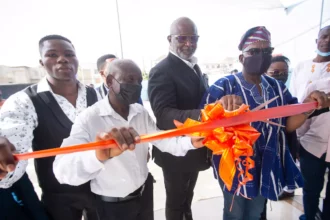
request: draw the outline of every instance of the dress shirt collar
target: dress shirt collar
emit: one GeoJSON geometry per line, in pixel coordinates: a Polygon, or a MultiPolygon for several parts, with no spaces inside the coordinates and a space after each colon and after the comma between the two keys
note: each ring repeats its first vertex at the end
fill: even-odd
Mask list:
{"type": "MultiPolygon", "coordinates": [[[[123,119],[112,107],[110,104],[108,99],[108,95],[105,97],[100,101],[99,116],[109,116],[113,117],[117,119],[123,119]]],[[[131,104],[129,107],[129,112],[128,121],[129,121],[136,115],[142,113],[144,108],[140,104],[134,103],[136,104],[131,104]]]]}
{"type": "MultiPolygon", "coordinates": [[[[37,93],[45,92],[50,91],[52,93],[54,93],[51,88],[48,82],[46,77],[43,78],[39,81],[37,89],[37,93]]],[[[82,89],[86,87],[81,83],[78,81],[77,80],[78,84],[78,90],[84,90],[82,89]]]]}
{"type": "Polygon", "coordinates": [[[191,68],[194,69],[194,67],[197,63],[197,58],[193,56],[190,61],[185,60],[178,56],[177,54],[170,50],[170,53],[177,57],[185,63],[191,68]]]}

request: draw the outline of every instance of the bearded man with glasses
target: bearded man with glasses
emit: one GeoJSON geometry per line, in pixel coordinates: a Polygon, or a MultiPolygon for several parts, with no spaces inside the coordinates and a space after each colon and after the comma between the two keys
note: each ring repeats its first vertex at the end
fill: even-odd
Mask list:
{"type": "MultiPolygon", "coordinates": [[[[196,50],[199,37],[196,26],[192,20],[183,16],[173,22],[170,29],[170,34],[167,38],[170,46],[170,50],[168,56],[154,67],[150,73],[148,92],[150,103],[157,121],[157,125],[161,130],[166,130],[175,128],[173,121],[175,119],[183,122],[188,118],[198,120],[201,112],[199,108],[199,104],[208,86],[206,81],[197,63],[197,59],[193,56],[196,50]]],[[[166,191],[166,220],[192,220],[191,204],[193,197],[193,193],[199,172],[210,167],[210,152],[205,148],[200,149],[189,152],[183,157],[175,157],[167,153],[164,153],[153,147],[153,156],[156,164],[162,167],[166,191]]]]}

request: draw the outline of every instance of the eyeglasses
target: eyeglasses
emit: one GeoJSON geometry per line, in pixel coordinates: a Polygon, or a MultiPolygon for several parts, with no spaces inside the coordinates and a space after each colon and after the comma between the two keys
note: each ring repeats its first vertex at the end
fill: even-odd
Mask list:
{"type": "Polygon", "coordinates": [[[288,71],[285,71],[276,70],[272,71],[268,71],[267,73],[272,76],[273,76],[288,75],[288,71]]]}
{"type": "Polygon", "coordinates": [[[172,35],[170,36],[174,36],[180,44],[181,43],[186,43],[188,41],[191,43],[197,43],[199,38],[199,36],[197,35],[172,35]]]}
{"type": "Polygon", "coordinates": [[[247,53],[251,55],[251,56],[258,55],[262,52],[263,54],[267,55],[271,55],[273,52],[274,48],[273,47],[270,47],[266,48],[252,48],[246,51],[243,51],[243,53],[247,53]]]}

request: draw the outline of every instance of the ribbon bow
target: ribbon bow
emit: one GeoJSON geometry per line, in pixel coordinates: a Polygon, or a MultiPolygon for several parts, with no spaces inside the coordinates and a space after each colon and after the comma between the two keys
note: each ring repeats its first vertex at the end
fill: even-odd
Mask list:
{"type": "MultiPolygon", "coordinates": [[[[222,155],[219,166],[219,174],[229,191],[231,190],[234,177],[237,170],[239,170],[238,177],[243,176],[243,178],[238,178],[240,186],[244,185],[249,181],[253,180],[253,177],[249,170],[255,167],[254,161],[250,158],[253,154],[253,145],[260,135],[259,132],[248,124],[239,125],[230,127],[220,127],[210,131],[197,132],[192,134],[194,136],[205,137],[204,142],[205,146],[212,150],[214,155],[222,155]],[[244,170],[238,166],[239,161],[245,166],[245,170],[244,170]],[[241,156],[247,157],[242,161],[241,156]]],[[[188,127],[205,122],[231,117],[242,114],[249,111],[249,107],[244,104],[238,109],[234,111],[227,111],[218,103],[215,103],[204,106],[206,107],[201,111],[201,122],[190,119],[186,120],[182,127],[188,127]]]]}

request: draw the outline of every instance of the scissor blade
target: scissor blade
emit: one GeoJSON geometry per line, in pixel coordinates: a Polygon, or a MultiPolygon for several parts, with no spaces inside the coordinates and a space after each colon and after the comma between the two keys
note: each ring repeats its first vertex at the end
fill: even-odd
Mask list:
{"type": "Polygon", "coordinates": [[[260,110],[275,100],[280,96],[277,96],[273,98],[260,105],[250,111],[255,111],[260,110]]]}

